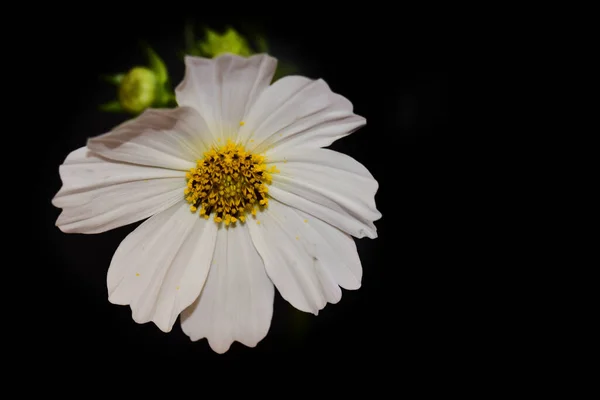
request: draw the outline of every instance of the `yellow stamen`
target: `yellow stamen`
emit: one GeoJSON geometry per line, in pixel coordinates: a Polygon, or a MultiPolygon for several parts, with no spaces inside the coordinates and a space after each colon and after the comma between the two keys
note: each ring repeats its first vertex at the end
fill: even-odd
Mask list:
{"type": "Polygon", "coordinates": [[[245,223],[246,219],[245,215],[249,213],[255,216],[257,209],[261,210],[268,207],[268,186],[271,182],[271,174],[280,172],[275,166],[271,166],[267,172],[264,155],[253,154],[245,150],[243,146],[228,140],[224,146],[214,147],[204,153],[204,158],[198,160],[197,165],[186,174],[187,186],[184,190],[185,199],[190,205],[190,209],[193,213],[200,209],[199,215],[207,219],[212,215],[216,223],[224,222],[225,226],[235,226],[236,222],[245,223]]]}

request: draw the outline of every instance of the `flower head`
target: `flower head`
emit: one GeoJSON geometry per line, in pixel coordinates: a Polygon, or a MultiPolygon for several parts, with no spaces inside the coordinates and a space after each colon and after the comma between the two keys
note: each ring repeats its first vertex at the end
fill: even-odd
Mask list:
{"type": "Polygon", "coordinates": [[[109,267],[107,282],[110,303],[131,306],[133,319],[139,323],[153,321],[162,331],[169,332],[179,315],[183,331],[194,341],[205,337],[215,352],[224,353],[234,340],[253,347],[269,332],[275,287],[297,309],[315,314],[328,303],[338,303],[342,289],[359,289],[363,273],[353,237],[377,237],[374,221],[381,217],[373,199],[379,185],[365,167],[346,155],[322,148],[364,126],[365,119],[354,114],[351,102],[332,91],[324,81],[288,75],[270,85],[277,61],[264,53],[247,58],[228,54],[212,59],[186,57],[186,76],[176,90],[178,109],[149,109],[107,133],[88,140],[87,145],[70,153],[59,170],[63,184],[52,203],[63,210],[55,224],[65,233],[99,233],[145,219],[118,247],[109,267]]]}

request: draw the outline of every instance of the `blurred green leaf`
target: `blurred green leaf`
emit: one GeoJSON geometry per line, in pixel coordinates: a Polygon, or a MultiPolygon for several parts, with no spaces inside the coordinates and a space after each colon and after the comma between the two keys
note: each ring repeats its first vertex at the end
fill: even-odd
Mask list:
{"type": "Polygon", "coordinates": [[[177,106],[177,104],[176,97],[174,92],[165,92],[165,99],[164,97],[165,106],[171,107],[172,106],[177,106]]]}
{"type": "Polygon", "coordinates": [[[188,20],[185,24],[184,31],[184,43],[185,49],[184,53],[189,54],[194,49],[196,40],[195,38],[195,34],[194,25],[192,21],[188,20]]]}
{"type": "Polygon", "coordinates": [[[283,61],[279,61],[278,64],[277,69],[274,75],[272,82],[274,82],[279,79],[285,76],[292,75],[296,73],[297,73],[297,68],[292,64],[283,61]]]}
{"type": "Polygon", "coordinates": [[[186,54],[199,57],[205,56],[204,55],[200,50],[199,48],[193,48],[186,54]]]}
{"type": "Polygon", "coordinates": [[[122,82],[123,78],[126,75],[123,73],[118,73],[120,74],[108,75],[102,75],[101,78],[107,82],[114,85],[118,86],[122,82]]]}
{"type": "Polygon", "coordinates": [[[178,56],[183,63],[186,55],[201,57],[203,55],[199,49],[200,42],[196,40],[195,25],[191,20],[187,20],[184,29],[184,49],[178,52],[178,56]]]}
{"type": "Polygon", "coordinates": [[[255,40],[256,48],[258,53],[268,53],[269,49],[266,37],[262,35],[258,35],[255,40]]]}
{"type": "Polygon", "coordinates": [[[144,43],[143,45],[146,51],[149,63],[150,68],[156,75],[158,84],[164,84],[168,82],[169,78],[167,69],[165,64],[155,51],[148,45],[144,43]]]}
{"type": "Polygon", "coordinates": [[[164,85],[157,87],[156,101],[152,106],[159,108],[175,106],[177,105],[175,96],[174,91],[170,88],[164,85]]]}
{"type": "Polygon", "coordinates": [[[108,112],[119,113],[124,112],[124,110],[118,100],[114,100],[104,104],[99,107],[101,111],[108,112]]]}

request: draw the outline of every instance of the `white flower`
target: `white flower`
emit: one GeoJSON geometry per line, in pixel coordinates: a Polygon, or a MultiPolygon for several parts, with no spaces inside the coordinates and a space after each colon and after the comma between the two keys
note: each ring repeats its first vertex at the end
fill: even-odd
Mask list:
{"type": "Polygon", "coordinates": [[[344,154],[321,148],[365,125],[365,119],[354,114],[351,102],[332,92],[324,81],[297,76],[285,77],[270,85],[278,61],[264,53],[247,58],[228,54],[212,59],[186,57],[186,76],[176,90],[178,109],[151,109],[107,133],[88,140],[87,145],[70,153],[59,170],[63,185],[52,201],[63,210],[55,224],[65,233],[99,233],[150,217],[124,239],[114,254],[107,276],[109,302],[131,306],[133,319],[139,323],[154,322],[163,332],[169,332],[181,312],[181,328],[194,341],[206,337],[213,351],[226,352],[234,340],[252,348],[268,334],[272,313],[275,287],[296,309],[316,314],[328,303],[338,303],[342,289],[359,289],[363,272],[352,236],[376,238],[375,220],[381,218],[373,199],[379,185],[364,166],[344,154]]]}

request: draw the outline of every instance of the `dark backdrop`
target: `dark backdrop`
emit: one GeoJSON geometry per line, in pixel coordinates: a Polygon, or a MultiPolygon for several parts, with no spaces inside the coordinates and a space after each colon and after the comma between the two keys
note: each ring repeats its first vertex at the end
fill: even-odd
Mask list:
{"type": "Polygon", "coordinates": [[[48,130],[36,132],[43,151],[43,182],[38,202],[43,205],[44,287],[44,306],[36,309],[36,322],[43,338],[35,357],[54,357],[83,366],[97,364],[101,360],[127,360],[131,365],[151,360],[159,365],[175,365],[181,361],[202,365],[228,364],[233,360],[260,360],[307,359],[326,368],[330,360],[363,360],[360,369],[381,366],[380,359],[417,374],[452,365],[456,327],[452,306],[452,267],[459,261],[446,259],[447,238],[453,234],[444,221],[453,193],[447,189],[447,171],[458,132],[449,126],[449,65],[457,62],[449,36],[453,28],[432,10],[400,9],[383,16],[381,11],[369,18],[360,11],[349,11],[348,17],[316,18],[307,13],[285,17],[207,17],[201,12],[187,12],[183,15],[159,13],[152,18],[59,18],[45,28],[42,70],[38,72],[40,89],[48,116],[48,130]],[[344,292],[340,303],[328,306],[316,317],[296,311],[277,294],[270,334],[253,350],[235,342],[225,355],[214,354],[205,340],[192,343],[176,323],[171,333],[164,334],[152,324],[139,325],[132,321],[130,307],[111,305],[107,299],[105,277],[112,255],[121,241],[138,223],[98,235],[66,235],[53,225],[60,211],[49,203],[60,186],[58,167],[70,151],[84,145],[87,137],[104,133],[127,117],[98,112],[97,105],[114,97],[115,89],[98,78],[100,74],[124,71],[145,60],[137,41],[146,40],[167,61],[175,85],[183,77],[183,64],[176,58],[183,45],[183,25],[187,17],[219,29],[230,23],[243,33],[256,28],[267,34],[273,54],[297,63],[301,74],[326,80],[332,89],[353,101],[356,113],[367,118],[367,126],[331,146],[362,162],[381,184],[375,200],[384,217],[376,222],[379,238],[356,240],[364,270],[362,289],[344,292]]]}

